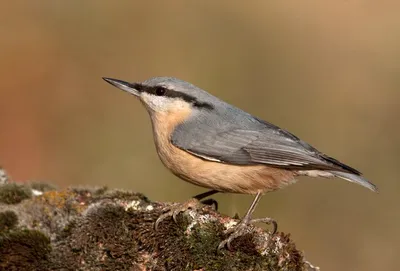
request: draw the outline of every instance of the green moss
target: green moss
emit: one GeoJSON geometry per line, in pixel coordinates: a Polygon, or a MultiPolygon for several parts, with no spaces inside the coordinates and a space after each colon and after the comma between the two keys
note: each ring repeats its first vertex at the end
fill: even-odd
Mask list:
{"type": "Polygon", "coordinates": [[[31,198],[32,194],[31,190],[28,187],[14,183],[9,183],[0,186],[0,201],[1,203],[10,204],[16,204],[26,199],[31,198]]]}
{"type": "Polygon", "coordinates": [[[219,223],[211,222],[204,225],[194,227],[187,241],[190,245],[190,249],[192,257],[191,264],[187,269],[199,269],[204,268],[208,270],[273,270],[274,263],[271,262],[271,258],[260,255],[255,248],[252,234],[248,234],[237,239],[232,242],[233,251],[232,252],[225,249],[217,251],[217,247],[224,237],[223,234],[223,226],[219,223]]]}
{"type": "Polygon", "coordinates": [[[51,250],[49,238],[39,231],[33,230],[23,230],[21,231],[11,231],[7,233],[0,233],[0,270],[43,270],[44,263],[47,259],[47,257],[51,250]]]}
{"type": "MultiPolygon", "coordinates": [[[[140,251],[145,251],[151,255],[157,255],[157,261],[148,263],[148,268],[156,266],[161,270],[253,270],[288,270],[293,271],[301,270],[302,262],[301,258],[292,260],[284,267],[278,265],[279,261],[278,257],[286,254],[272,255],[261,255],[254,245],[254,234],[243,235],[232,242],[233,251],[228,251],[227,249],[217,250],[218,245],[226,236],[224,233],[224,226],[220,223],[216,221],[203,224],[198,224],[194,226],[189,230],[187,228],[192,219],[185,215],[179,214],[177,224],[170,218],[166,218],[159,226],[156,232],[153,227],[154,222],[160,214],[159,212],[144,212],[141,214],[131,212],[131,215],[134,216],[132,221],[135,226],[132,230],[134,234],[134,240],[137,244],[140,251]]],[[[271,248],[275,243],[271,242],[271,248]]]]}
{"type": "Polygon", "coordinates": [[[108,191],[108,187],[107,186],[103,186],[99,188],[98,188],[93,192],[94,196],[99,196],[103,195],[108,191]]]}
{"type": "Polygon", "coordinates": [[[192,252],[197,255],[203,254],[204,252],[208,252],[212,251],[217,252],[216,249],[221,241],[221,234],[223,230],[223,226],[219,223],[211,222],[200,226],[196,226],[192,229],[187,241],[189,244],[192,252]]]}
{"type": "Polygon", "coordinates": [[[18,218],[15,212],[7,210],[8,211],[2,212],[0,212],[0,232],[4,232],[14,228],[18,223],[18,218]]]}
{"type": "MultiPolygon", "coordinates": [[[[149,204],[147,199],[140,194],[121,191],[91,190],[80,189],[57,192],[50,191],[23,204],[24,205],[40,206],[41,213],[38,217],[38,225],[48,225],[54,229],[53,223],[58,214],[68,214],[69,220],[57,225],[57,231],[51,231],[56,234],[51,253],[49,239],[39,231],[21,231],[16,229],[18,220],[14,213],[7,211],[0,214],[0,270],[68,270],[128,270],[134,263],[138,263],[137,268],[152,270],[267,270],[292,271],[303,270],[303,257],[288,236],[280,233],[268,242],[270,254],[262,256],[255,245],[260,235],[251,233],[239,237],[232,242],[232,251],[225,249],[217,251],[218,244],[226,237],[224,225],[217,221],[200,222],[191,227],[192,218],[186,212],[178,215],[176,223],[170,216],[160,223],[158,230],[154,230],[154,223],[163,211],[163,205],[155,203],[151,211],[142,208],[125,210],[125,201],[140,201],[144,206],[149,204]],[[76,212],[79,207],[86,212],[76,212]],[[279,250],[275,255],[276,245],[279,250]]],[[[201,209],[199,214],[208,214],[212,218],[216,213],[201,209]]]]}
{"type": "MultiPolygon", "coordinates": [[[[110,204],[94,206],[84,216],[70,223],[65,227],[61,236],[63,241],[54,249],[54,253],[62,256],[54,260],[58,266],[68,267],[72,270],[80,270],[83,262],[90,264],[91,268],[98,270],[130,270],[133,263],[138,261],[138,256],[137,248],[133,240],[132,232],[129,230],[130,226],[126,219],[127,215],[123,207],[110,204]],[[101,262],[98,261],[101,257],[101,262]]],[[[91,270],[88,266],[86,270],[91,270]]]]}
{"type": "MultiPolygon", "coordinates": [[[[262,255],[257,250],[254,243],[255,236],[251,233],[247,234],[236,239],[232,243],[232,251],[225,249],[218,251],[217,248],[220,242],[225,238],[224,229],[223,225],[218,222],[212,222],[192,227],[189,233],[187,233],[186,216],[179,215],[178,224],[176,224],[172,221],[164,222],[159,236],[151,236],[159,239],[157,245],[163,249],[156,252],[161,263],[169,269],[174,270],[281,270],[289,271],[302,270],[303,263],[301,254],[296,250],[294,245],[287,236],[281,235],[279,236],[285,244],[285,251],[276,255],[272,254],[268,255],[262,255]],[[292,255],[291,259],[282,264],[279,258],[283,255],[292,255]]],[[[271,252],[275,245],[275,242],[270,242],[271,248],[271,252]]]]}
{"type": "Polygon", "coordinates": [[[190,253],[193,257],[191,266],[187,268],[199,269],[203,268],[207,268],[207,270],[224,270],[225,262],[220,259],[224,259],[224,253],[216,250],[221,241],[222,225],[218,223],[211,222],[200,226],[195,226],[192,230],[187,240],[190,246],[190,253]]]}
{"type": "Polygon", "coordinates": [[[75,228],[77,223],[76,224],[76,220],[73,220],[68,223],[67,224],[62,230],[60,233],[60,238],[66,238],[70,236],[75,228]]]}

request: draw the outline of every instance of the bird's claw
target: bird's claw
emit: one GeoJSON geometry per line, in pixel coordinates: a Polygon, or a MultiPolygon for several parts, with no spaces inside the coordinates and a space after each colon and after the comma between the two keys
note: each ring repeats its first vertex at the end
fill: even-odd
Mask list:
{"type": "Polygon", "coordinates": [[[250,229],[247,227],[248,225],[244,223],[239,223],[238,225],[233,228],[230,229],[225,233],[229,234],[229,237],[224,240],[219,244],[218,249],[219,250],[227,246],[228,250],[232,251],[231,243],[233,240],[240,236],[242,236],[250,232],[250,229]]]}
{"type": "Polygon", "coordinates": [[[218,202],[215,200],[211,198],[209,199],[208,199],[200,201],[202,204],[210,206],[215,210],[213,211],[218,211],[218,202]]]}
{"type": "Polygon", "coordinates": [[[171,216],[173,220],[176,224],[177,222],[177,216],[182,212],[184,212],[189,209],[195,209],[193,210],[199,209],[200,205],[200,202],[196,199],[193,198],[189,200],[189,201],[169,207],[162,209],[167,212],[161,215],[160,215],[156,221],[154,226],[155,230],[158,230],[159,224],[165,219],[171,216]]]}
{"type": "Polygon", "coordinates": [[[256,223],[264,223],[270,225],[272,224],[273,227],[271,231],[270,232],[271,235],[275,234],[277,231],[278,226],[276,220],[273,219],[268,217],[264,217],[266,218],[260,218],[252,219],[250,222],[251,224],[256,223]]]}
{"type": "Polygon", "coordinates": [[[251,224],[262,222],[262,223],[271,224],[273,225],[273,230],[269,233],[272,235],[276,233],[277,229],[277,223],[274,219],[266,217],[267,218],[260,218],[248,220],[244,218],[239,224],[232,228],[227,230],[225,234],[229,234],[229,237],[224,240],[219,244],[218,249],[219,250],[225,247],[226,246],[230,251],[232,250],[231,243],[233,240],[250,232],[251,232],[252,229],[248,227],[251,224]]]}

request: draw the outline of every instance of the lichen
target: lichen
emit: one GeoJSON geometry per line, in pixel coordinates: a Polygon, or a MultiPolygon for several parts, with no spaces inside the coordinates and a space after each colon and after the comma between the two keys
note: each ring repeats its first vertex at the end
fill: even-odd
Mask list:
{"type": "Polygon", "coordinates": [[[219,243],[227,237],[226,230],[237,222],[207,206],[198,210],[189,210],[178,215],[176,223],[172,218],[167,218],[161,222],[156,231],[153,224],[169,204],[150,202],[143,194],[117,190],[109,190],[105,188],[76,188],[58,191],[44,191],[43,194],[21,202],[20,191],[31,191],[32,185],[20,185],[8,183],[6,191],[13,191],[4,193],[4,185],[0,185],[0,195],[6,195],[7,204],[1,204],[0,221],[0,270],[219,270],[269,270],[292,271],[303,270],[304,262],[302,254],[298,251],[288,235],[278,233],[272,236],[258,228],[249,228],[249,233],[232,241],[232,251],[225,249],[217,250],[219,243]]]}
{"type": "Polygon", "coordinates": [[[9,182],[11,178],[10,178],[5,170],[0,166],[0,185],[1,185],[5,184],[9,182]]]}
{"type": "Polygon", "coordinates": [[[56,190],[56,187],[50,184],[42,182],[32,182],[31,184],[30,182],[30,187],[33,189],[43,192],[52,191],[56,190]]]}

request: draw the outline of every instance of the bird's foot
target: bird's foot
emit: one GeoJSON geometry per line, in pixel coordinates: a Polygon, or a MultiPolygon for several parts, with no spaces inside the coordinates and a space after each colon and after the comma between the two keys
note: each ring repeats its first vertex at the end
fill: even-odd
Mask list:
{"type": "Polygon", "coordinates": [[[206,205],[212,207],[214,211],[218,211],[218,206],[219,206],[217,201],[211,198],[209,199],[208,199],[200,201],[201,204],[206,205]]]}
{"type": "Polygon", "coordinates": [[[215,194],[219,192],[216,190],[209,190],[209,191],[199,194],[193,197],[193,198],[198,200],[203,204],[208,205],[215,208],[214,209],[216,212],[218,209],[218,202],[212,198],[203,200],[207,197],[215,194]]]}
{"type": "Polygon", "coordinates": [[[183,203],[179,203],[175,205],[171,206],[168,207],[164,209],[165,213],[159,216],[155,223],[154,228],[155,226],[155,230],[157,230],[160,223],[165,219],[169,217],[172,217],[175,223],[177,223],[177,215],[182,212],[184,212],[189,209],[196,210],[200,209],[201,208],[201,204],[198,199],[193,198],[183,203]]]}
{"type": "Polygon", "coordinates": [[[268,224],[272,224],[273,226],[271,233],[271,234],[275,234],[277,230],[277,222],[273,219],[268,217],[264,218],[251,219],[244,217],[241,222],[234,227],[228,230],[227,230],[226,234],[229,234],[229,237],[224,240],[219,244],[218,249],[221,249],[227,246],[228,250],[232,250],[231,243],[233,240],[250,232],[251,232],[251,228],[247,227],[250,225],[256,223],[260,223],[260,222],[268,224]]]}

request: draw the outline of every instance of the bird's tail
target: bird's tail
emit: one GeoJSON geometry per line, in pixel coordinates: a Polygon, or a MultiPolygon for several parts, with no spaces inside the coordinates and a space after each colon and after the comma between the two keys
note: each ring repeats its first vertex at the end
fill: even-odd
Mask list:
{"type": "Polygon", "coordinates": [[[356,183],[365,187],[369,189],[374,192],[378,192],[378,190],[376,186],[372,183],[367,180],[361,176],[356,174],[339,171],[328,171],[331,173],[335,176],[341,178],[350,182],[356,183]]]}

